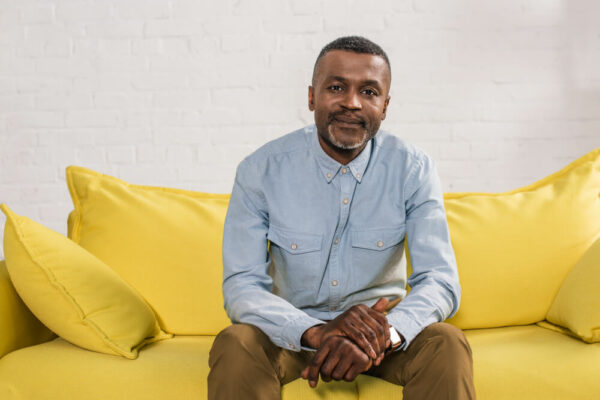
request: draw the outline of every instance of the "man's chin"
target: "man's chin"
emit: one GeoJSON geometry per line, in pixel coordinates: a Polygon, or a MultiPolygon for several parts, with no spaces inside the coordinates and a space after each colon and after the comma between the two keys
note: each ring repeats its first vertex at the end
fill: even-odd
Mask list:
{"type": "Polygon", "coordinates": [[[330,144],[339,150],[349,151],[358,149],[365,144],[368,140],[368,134],[363,128],[346,130],[347,129],[337,129],[337,127],[332,127],[330,124],[328,132],[328,137],[330,144]],[[354,136],[354,140],[351,138],[345,138],[342,136],[354,136]],[[356,131],[356,133],[350,134],[346,133],[349,131],[356,131]]]}

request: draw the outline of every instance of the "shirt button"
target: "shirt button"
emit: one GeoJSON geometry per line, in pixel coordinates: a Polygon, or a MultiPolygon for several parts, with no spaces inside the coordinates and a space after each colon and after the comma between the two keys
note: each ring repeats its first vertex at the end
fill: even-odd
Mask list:
{"type": "Polygon", "coordinates": [[[360,179],[361,175],[360,173],[357,173],[356,176],[357,179],[360,179]]]}
{"type": "Polygon", "coordinates": [[[337,286],[338,285],[338,281],[336,280],[334,280],[330,283],[332,283],[332,286],[337,286]]]}
{"type": "Polygon", "coordinates": [[[328,179],[332,177],[332,174],[331,173],[327,173],[326,176],[328,179]]]}
{"type": "Polygon", "coordinates": [[[346,174],[347,172],[347,168],[342,168],[341,170],[342,174],[346,174]]]}
{"type": "Polygon", "coordinates": [[[289,345],[291,349],[295,349],[295,345],[294,345],[290,343],[289,345]]]}
{"type": "Polygon", "coordinates": [[[349,199],[348,198],[344,198],[343,201],[344,204],[348,204],[349,203],[349,199]]]}
{"type": "Polygon", "coordinates": [[[339,239],[337,238],[335,239],[334,240],[334,244],[336,244],[336,246],[339,242],[339,239]]]}
{"type": "Polygon", "coordinates": [[[297,248],[297,244],[296,243],[292,243],[291,245],[291,249],[294,250],[298,249],[297,248]]]}
{"type": "Polygon", "coordinates": [[[381,248],[381,246],[382,248],[384,244],[383,241],[379,240],[377,243],[377,246],[381,248]]]}
{"type": "Polygon", "coordinates": [[[330,309],[332,311],[334,311],[338,308],[335,306],[331,306],[330,309]]]}

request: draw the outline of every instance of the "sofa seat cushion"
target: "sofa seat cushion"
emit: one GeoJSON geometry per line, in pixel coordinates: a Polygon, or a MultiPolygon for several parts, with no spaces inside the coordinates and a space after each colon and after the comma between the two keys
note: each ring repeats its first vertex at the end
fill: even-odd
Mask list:
{"type": "MultiPolygon", "coordinates": [[[[207,395],[208,355],[213,340],[212,336],[177,336],[170,340],[153,343],[146,347],[136,361],[84,350],[60,339],[16,351],[0,359],[0,398],[6,400],[35,398],[41,400],[62,398],[109,399],[205,399],[207,395]]],[[[570,336],[535,326],[525,326],[465,331],[472,348],[474,360],[474,376],[478,399],[593,399],[600,390],[600,344],[587,344],[570,336]]],[[[320,382],[316,390],[310,389],[305,381],[298,379],[283,387],[282,400],[337,399],[373,400],[378,399],[402,400],[401,388],[375,378],[361,375],[355,382],[320,382]]]]}
{"type": "Polygon", "coordinates": [[[596,399],[600,390],[600,344],[587,344],[570,336],[533,325],[501,328],[472,330],[465,332],[473,351],[474,367],[474,379],[478,398],[499,400],[504,399],[596,399]]]}
{"type": "Polygon", "coordinates": [[[122,357],[92,352],[75,346],[60,338],[49,342],[15,351],[0,359],[0,399],[6,400],[21,399],[34,399],[38,400],[53,399],[111,399],[115,400],[158,399],[203,399],[207,397],[208,354],[214,337],[192,336],[177,336],[170,340],[156,342],[145,347],[136,360],[129,360],[122,357]]]}

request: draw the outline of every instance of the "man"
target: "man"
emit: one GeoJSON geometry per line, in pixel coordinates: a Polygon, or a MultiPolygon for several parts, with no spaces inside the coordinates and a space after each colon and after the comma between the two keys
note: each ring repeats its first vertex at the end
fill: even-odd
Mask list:
{"type": "Polygon", "coordinates": [[[239,164],[225,224],[223,248],[225,309],[234,324],[219,333],[210,352],[209,399],[280,399],[280,386],[302,376],[314,388],[319,378],[352,381],[362,372],[404,386],[404,399],[474,399],[471,350],[461,330],[440,322],[456,312],[461,298],[455,259],[450,241],[439,180],[433,162],[424,152],[385,132],[378,132],[390,99],[391,70],[388,57],[379,46],[361,37],[342,37],[325,46],[316,61],[308,94],[309,109],[314,112],[315,124],[268,143],[239,164]],[[401,262],[405,237],[408,243],[413,274],[407,279],[412,291],[406,295],[406,269],[401,262]]]}

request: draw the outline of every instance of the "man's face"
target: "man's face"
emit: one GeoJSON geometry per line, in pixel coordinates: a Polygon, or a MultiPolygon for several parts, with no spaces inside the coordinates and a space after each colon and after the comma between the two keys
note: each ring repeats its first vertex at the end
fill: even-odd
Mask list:
{"type": "Polygon", "coordinates": [[[314,112],[316,126],[322,143],[334,153],[348,154],[353,153],[358,154],[370,139],[374,137],[380,127],[381,121],[385,119],[387,106],[389,102],[390,72],[385,60],[379,56],[368,54],[361,54],[348,51],[334,50],[329,52],[320,59],[316,69],[313,81],[313,86],[309,86],[309,109],[314,112]]]}

